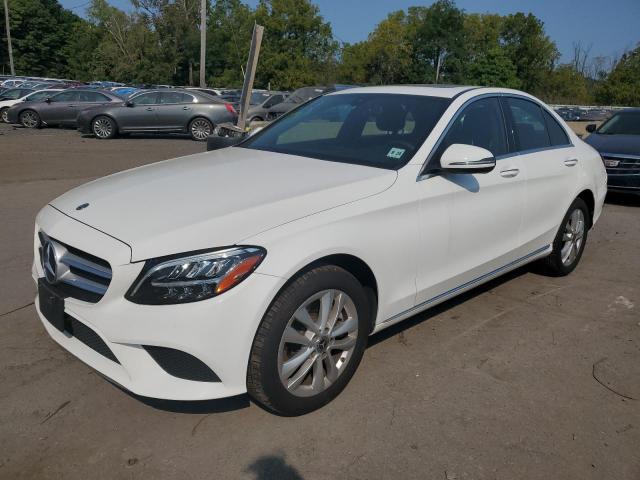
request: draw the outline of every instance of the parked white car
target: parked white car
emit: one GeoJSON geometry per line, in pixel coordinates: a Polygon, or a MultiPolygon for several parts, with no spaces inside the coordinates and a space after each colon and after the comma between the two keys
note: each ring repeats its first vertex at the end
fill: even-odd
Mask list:
{"type": "Polygon", "coordinates": [[[279,415],[299,415],[325,405],[346,386],[363,356],[368,336],[526,263],[541,260],[552,275],[568,275],[580,261],[589,230],[601,214],[607,178],[599,153],[579,139],[552,110],[532,96],[513,90],[489,88],[399,86],[356,88],[322,96],[299,107],[237,146],[137,168],[88,183],[61,196],[42,209],[36,218],[33,274],[40,291],[35,305],[45,327],[55,341],[114,382],[138,395],[177,400],[215,399],[248,392],[255,401],[279,415]]]}
{"type": "Polygon", "coordinates": [[[0,120],[6,123],[9,123],[7,113],[10,107],[16,104],[21,102],[38,101],[42,101],[47,98],[58,92],[63,91],[60,89],[45,89],[41,90],[33,91],[32,92],[15,99],[0,101],[0,120]]]}

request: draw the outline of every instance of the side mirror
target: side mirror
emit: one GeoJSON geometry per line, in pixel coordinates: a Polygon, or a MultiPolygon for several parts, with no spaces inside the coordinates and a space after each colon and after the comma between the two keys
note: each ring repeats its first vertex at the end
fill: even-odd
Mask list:
{"type": "Polygon", "coordinates": [[[51,103],[52,101],[51,97],[46,97],[44,101],[47,103],[51,103]]]}
{"type": "Polygon", "coordinates": [[[595,124],[588,124],[586,127],[586,131],[590,133],[594,133],[597,128],[597,125],[595,124]]]}
{"type": "Polygon", "coordinates": [[[135,105],[133,101],[129,100],[128,99],[125,103],[126,106],[129,107],[134,107],[134,105],[135,105]]]}
{"type": "Polygon", "coordinates": [[[461,144],[451,144],[443,153],[440,160],[441,169],[447,172],[464,174],[481,173],[487,173],[491,171],[495,168],[496,162],[495,158],[491,152],[483,148],[471,145],[461,144]]]}

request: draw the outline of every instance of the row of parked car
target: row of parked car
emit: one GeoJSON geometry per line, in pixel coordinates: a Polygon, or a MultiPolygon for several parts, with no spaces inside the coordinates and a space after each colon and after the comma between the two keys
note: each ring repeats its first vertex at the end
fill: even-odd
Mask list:
{"type": "MultiPolygon", "coordinates": [[[[56,127],[73,127],[86,134],[91,134],[102,140],[133,133],[187,133],[195,140],[204,141],[221,125],[235,124],[238,116],[241,90],[189,87],[174,87],[166,85],[126,85],[114,82],[94,82],[86,84],[69,80],[16,77],[0,78],[0,118],[3,122],[22,125],[27,128],[56,127]]],[[[301,88],[291,93],[282,91],[254,90],[250,97],[250,107],[246,117],[249,122],[271,121],[300,104],[325,93],[350,87],[346,85],[333,85],[301,88]]]]}

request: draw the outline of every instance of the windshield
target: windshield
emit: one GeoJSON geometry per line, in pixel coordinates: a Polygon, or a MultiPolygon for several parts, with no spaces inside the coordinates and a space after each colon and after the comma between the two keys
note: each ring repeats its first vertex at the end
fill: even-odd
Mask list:
{"type": "Polygon", "coordinates": [[[597,131],[598,134],[611,135],[640,135],[640,111],[633,111],[629,112],[620,112],[616,114],[603,124],[600,127],[597,131]]]}
{"type": "Polygon", "coordinates": [[[406,164],[420,147],[450,102],[447,98],[396,94],[340,94],[320,97],[294,110],[244,142],[239,147],[308,157],[326,160],[365,165],[395,170],[406,164]]]}
{"type": "Polygon", "coordinates": [[[271,94],[267,92],[253,92],[251,95],[250,104],[253,105],[261,104],[264,101],[271,96],[271,94]]]}
{"type": "Polygon", "coordinates": [[[38,91],[31,94],[25,98],[25,101],[39,101],[58,93],[58,91],[48,91],[44,90],[46,91],[38,91]]]}

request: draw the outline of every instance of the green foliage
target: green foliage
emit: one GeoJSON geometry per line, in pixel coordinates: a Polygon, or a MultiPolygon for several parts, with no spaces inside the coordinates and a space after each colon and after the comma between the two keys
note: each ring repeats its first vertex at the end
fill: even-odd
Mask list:
{"type": "Polygon", "coordinates": [[[640,106],[640,44],[633,50],[625,54],[616,65],[604,82],[597,87],[595,92],[597,101],[603,104],[612,105],[635,106],[640,106]]]}
{"type": "MultiPolygon", "coordinates": [[[[589,103],[596,100],[602,103],[640,105],[640,46],[623,57],[608,75],[603,58],[594,68],[596,79],[587,78],[570,65],[556,65],[559,56],[556,46],[545,33],[543,23],[532,14],[517,13],[505,16],[494,14],[468,14],[458,8],[453,0],[438,0],[428,7],[419,6],[393,12],[380,22],[364,41],[340,46],[313,0],[260,0],[255,9],[239,0],[208,0],[206,75],[208,84],[217,87],[241,87],[254,23],[266,27],[256,77],[256,86],[277,89],[294,89],[300,86],[338,82],[357,84],[454,83],[517,88],[529,91],[553,103],[589,103]]],[[[110,5],[107,0],[92,0],[86,20],[64,9],[54,0],[9,0],[16,69],[19,74],[66,77],[87,81],[101,79],[135,83],[166,83],[184,85],[197,83],[200,57],[200,0],[131,0],[132,10],[125,12],[110,5]]],[[[9,70],[6,43],[0,43],[0,61],[5,72],[9,70]]]]}

